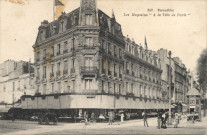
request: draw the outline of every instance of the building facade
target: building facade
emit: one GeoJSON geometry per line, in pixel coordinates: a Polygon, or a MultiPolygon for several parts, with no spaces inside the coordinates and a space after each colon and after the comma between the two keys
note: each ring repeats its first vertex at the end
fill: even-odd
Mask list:
{"type": "Polygon", "coordinates": [[[20,97],[25,94],[32,95],[34,95],[34,72],[34,68],[31,66],[33,65],[28,63],[30,62],[20,61],[6,60],[8,61],[6,61],[0,65],[1,72],[0,79],[0,102],[10,104],[17,101],[18,100],[20,100],[20,97]]]}
{"type": "MultiPolygon", "coordinates": [[[[161,65],[156,53],[135,43],[135,42],[127,37],[123,36],[121,25],[117,22],[114,14],[110,17],[96,7],[96,0],[81,0],[80,8],[78,8],[68,14],[64,13],[56,20],[50,23],[47,21],[43,21],[40,26],[36,42],[33,46],[34,50],[35,66],[35,86],[36,96],[25,96],[22,100],[23,109],[71,109],[75,110],[75,113],[81,113],[86,109],[94,109],[105,112],[106,110],[113,109],[128,109],[132,110],[143,109],[166,109],[169,101],[163,97],[163,92],[161,89],[161,65]]],[[[146,39],[144,44],[147,46],[146,39]]]]}

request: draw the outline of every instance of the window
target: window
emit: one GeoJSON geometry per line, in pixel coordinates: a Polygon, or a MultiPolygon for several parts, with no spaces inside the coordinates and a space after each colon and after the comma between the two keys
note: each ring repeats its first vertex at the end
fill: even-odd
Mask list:
{"type": "Polygon", "coordinates": [[[86,79],[85,82],[85,89],[87,90],[91,90],[92,88],[92,79],[86,79]]]}
{"type": "Polygon", "coordinates": [[[114,73],[116,73],[116,64],[114,64],[114,73]]]}
{"type": "Polygon", "coordinates": [[[134,93],[134,85],[135,84],[131,83],[131,92],[134,93]]]}
{"type": "Polygon", "coordinates": [[[107,46],[108,50],[108,53],[110,53],[110,48],[111,44],[109,42],[107,46]]]}
{"type": "Polygon", "coordinates": [[[68,62],[66,61],[64,61],[64,70],[67,70],[68,68],[68,62]]]}
{"type": "Polygon", "coordinates": [[[37,85],[37,93],[39,93],[39,85],[37,85]]]}
{"type": "Polygon", "coordinates": [[[134,46],[132,46],[132,52],[131,52],[134,56],[134,46]]]}
{"type": "Polygon", "coordinates": [[[110,87],[111,83],[109,81],[108,83],[108,93],[110,93],[110,87]]]}
{"type": "Polygon", "coordinates": [[[39,68],[37,68],[37,76],[39,76],[39,68]]]}
{"type": "Polygon", "coordinates": [[[104,82],[103,80],[102,83],[102,92],[105,91],[104,82]]]}
{"type": "Polygon", "coordinates": [[[52,89],[52,93],[54,93],[54,83],[51,84],[52,89]]]}
{"type": "Polygon", "coordinates": [[[119,84],[119,87],[118,94],[121,94],[121,84],[119,84]]]}
{"type": "Polygon", "coordinates": [[[86,14],[86,25],[92,25],[92,15],[90,14],[86,14]]]}
{"type": "Polygon", "coordinates": [[[128,82],[126,82],[126,92],[128,92],[128,89],[129,85],[128,87],[128,82]]]}
{"type": "Polygon", "coordinates": [[[119,57],[121,57],[121,49],[119,49],[119,57]]]}
{"type": "Polygon", "coordinates": [[[40,56],[40,52],[37,52],[37,58],[38,60],[40,56]]]}
{"type": "Polygon", "coordinates": [[[119,66],[119,74],[123,74],[121,72],[121,66],[119,66]]]}
{"type": "Polygon", "coordinates": [[[60,70],[60,63],[61,65],[60,61],[57,65],[57,69],[59,73],[60,70]]]}
{"type": "Polygon", "coordinates": [[[93,42],[92,37],[87,37],[86,40],[86,45],[90,47],[93,46],[93,42]]]}
{"type": "Polygon", "coordinates": [[[60,32],[63,32],[64,30],[64,21],[60,22],[60,32]]]}
{"type": "Polygon", "coordinates": [[[58,92],[61,92],[61,82],[58,82],[58,92]]]}
{"type": "Polygon", "coordinates": [[[114,44],[114,54],[116,57],[116,46],[114,44]]]}
{"type": "Polygon", "coordinates": [[[46,66],[44,66],[43,69],[43,77],[45,80],[46,76],[46,66]]]}
{"type": "Polygon", "coordinates": [[[64,50],[67,50],[68,46],[68,42],[66,40],[64,43],[64,50]]]}
{"type": "Polygon", "coordinates": [[[54,74],[54,65],[52,64],[51,66],[52,74],[54,74]]]}
{"type": "Polygon", "coordinates": [[[117,93],[116,84],[115,82],[114,85],[114,93],[117,93]]]}
{"type": "Polygon", "coordinates": [[[44,49],[43,52],[43,57],[46,58],[46,49],[44,49]]]}
{"type": "Polygon", "coordinates": [[[44,84],[43,87],[43,94],[46,94],[46,84],[44,84]]]}
{"type": "Polygon", "coordinates": [[[52,46],[52,51],[51,55],[54,56],[54,46],[52,46]]]}
{"type": "Polygon", "coordinates": [[[93,67],[93,62],[92,58],[88,57],[86,57],[85,60],[85,67],[93,67]]]}
{"type": "Polygon", "coordinates": [[[102,49],[105,49],[105,40],[102,40],[102,49]]]}
{"type": "Polygon", "coordinates": [[[60,53],[61,45],[59,43],[57,46],[57,51],[58,49],[57,55],[61,54],[60,53]]]}

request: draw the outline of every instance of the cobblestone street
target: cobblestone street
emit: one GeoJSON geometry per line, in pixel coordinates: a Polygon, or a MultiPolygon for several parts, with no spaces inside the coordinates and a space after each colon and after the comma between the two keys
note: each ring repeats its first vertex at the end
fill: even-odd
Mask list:
{"type": "Polygon", "coordinates": [[[190,134],[194,135],[201,134],[207,134],[207,118],[203,118],[202,122],[197,122],[193,124],[189,122],[186,121],[186,119],[182,119],[181,123],[179,124],[179,128],[174,129],[172,124],[170,127],[169,125],[167,129],[157,129],[156,124],[157,120],[156,118],[152,118],[148,120],[149,126],[150,127],[145,127],[143,126],[143,122],[141,119],[137,120],[133,120],[127,121],[121,124],[118,122],[114,123],[114,125],[108,125],[108,123],[98,123],[85,126],[83,123],[60,123],[56,126],[50,125],[38,125],[37,122],[21,121],[16,121],[13,123],[10,121],[0,121],[0,124],[1,134],[190,134]]]}

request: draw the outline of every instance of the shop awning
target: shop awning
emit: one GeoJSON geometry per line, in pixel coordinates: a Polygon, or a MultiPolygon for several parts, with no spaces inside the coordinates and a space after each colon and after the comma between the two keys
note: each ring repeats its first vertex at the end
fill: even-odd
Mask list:
{"type": "Polygon", "coordinates": [[[0,113],[7,113],[9,111],[10,107],[6,107],[4,108],[0,108],[0,113]]]}

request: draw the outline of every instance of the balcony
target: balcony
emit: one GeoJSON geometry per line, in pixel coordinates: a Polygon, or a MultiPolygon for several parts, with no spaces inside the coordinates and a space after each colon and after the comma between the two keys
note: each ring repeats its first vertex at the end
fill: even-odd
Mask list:
{"type": "Polygon", "coordinates": [[[57,77],[61,76],[60,75],[60,71],[57,71],[56,74],[57,77]]]}
{"type": "Polygon", "coordinates": [[[50,58],[54,57],[54,54],[50,54],[50,58]]]}
{"type": "Polygon", "coordinates": [[[126,69],[126,73],[129,74],[129,69],[126,69]]]}
{"type": "Polygon", "coordinates": [[[56,54],[57,56],[60,55],[60,52],[57,52],[56,54]]]}
{"type": "Polygon", "coordinates": [[[94,44],[85,44],[83,47],[83,49],[95,49],[95,48],[94,44]]]}
{"type": "Polygon", "coordinates": [[[55,80],[54,75],[54,73],[50,73],[50,81],[54,81],[55,80]]]}
{"type": "Polygon", "coordinates": [[[39,62],[41,60],[38,58],[36,58],[36,62],[39,62]]]}
{"type": "Polygon", "coordinates": [[[132,76],[135,76],[135,74],[132,70],[132,76]]]}
{"type": "Polygon", "coordinates": [[[75,73],[75,68],[71,68],[71,74],[74,73],[75,73]]]}
{"type": "Polygon", "coordinates": [[[86,76],[88,75],[89,76],[97,76],[95,75],[99,72],[98,71],[97,67],[81,67],[81,73],[83,76],[81,77],[86,76]]]}
{"type": "Polygon", "coordinates": [[[64,75],[67,75],[68,73],[68,69],[64,69],[63,72],[64,75]]]}
{"type": "Polygon", "coordinates": [[[50,78],[53,78],[54,77],[54,73],[50,73],[50,78]]]}
{"type": "Polygon", "coordinates": [[[66,53],[68,53],[68,49],[67,49],[63,50],[64,55],[66,53]]]}
{"type": "Polygon", "coordinates": [[[114,73],[114,77],[117,77],[117,73],[115,71],[114,73]]]}
{"type": "Polygon", "coordinates": [[[112,75],[112,73],[109,69],[108,74],[108,75],[112,75]]]}

